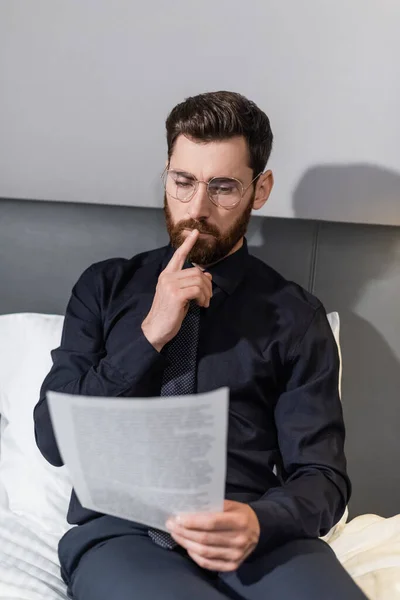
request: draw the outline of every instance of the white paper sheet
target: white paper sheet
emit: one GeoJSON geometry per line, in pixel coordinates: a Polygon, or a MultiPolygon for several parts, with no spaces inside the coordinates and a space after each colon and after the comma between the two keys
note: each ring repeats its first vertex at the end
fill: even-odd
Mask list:
{"type": "Polygon", "coordinates": [[[165,523],[168,516],[180,513],[222,511],[225,490],[228,401],[229,388],[221,388],[212,392],[203,394],[156,398],[100,398],[51,392],[47,394],[51,419],[62,458],[69,471],[74,488],[81,503],[86,508],[149,525],[166,531],[165,523]]]}

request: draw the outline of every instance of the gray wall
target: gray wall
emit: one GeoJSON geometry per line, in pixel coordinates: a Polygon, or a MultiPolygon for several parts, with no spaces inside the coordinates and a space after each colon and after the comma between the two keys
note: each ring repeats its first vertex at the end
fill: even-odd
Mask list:
{"type": "Polygon", "coordinates": [[[72,0],[61,2],[50,0],[0,0],[0,196],[5,197],[159,207],[161,195],[157,186],[165,159],[164,121],[170,109],[187,96],[206,91],[226,89],[240,92],[252,99],[270,116],[276,142],[269,166],[276,172],[276,191],[262,210],[264,215],[400,225],[400,192],[393,185],[400,172],[399,138],[400,74],[397,62],[400,55],[400,3],[396,0],[252,0],[204,0],[200,2],[148,0],[139,3],[131,0],[72,0]],[[383,185],[373,178],[363,187],[356,177],[351,190],[335,181],[333,188],[324,187],[324,174],[370,167],[388,172],[383,185]],[[292,190],[313,184],[313,194],[308,204],[296,207],[292,190]]]}
{"type": "MultiPolygon", "coordinates": [[[[248,235],[251,252],[320,297],[328,311],[338,310],[342,320],[343,382],[343,404],[348,431],[347,448],[350,474],[354,485],[354,494],[350,506],[352,515],[369,512],[388,516],[400,512],[399,444],[400,403],[400,228],[253,217],[248,235]]],[[[113,256],[129,256],[167,243],[162,211],[153,209],[4,200],[0,204],[0,313],[27,311],[63,313],[72,285],[84,268],[93,262],[113,256]]]]}

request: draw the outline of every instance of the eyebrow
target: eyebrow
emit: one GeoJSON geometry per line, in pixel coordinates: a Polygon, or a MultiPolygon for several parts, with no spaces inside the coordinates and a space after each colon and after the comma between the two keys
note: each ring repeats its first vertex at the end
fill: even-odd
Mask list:
{"type": "Polygon", "coordinates": [[[194,175],[190,173],[177,169],[170,169],[173,171],[178,175],[179,175],[183,176],[187,178],[196,179],[194,175]]]}
{"type": "MultiPolygon", "coordinates": [[[[173,171],[178,175],[180,175],[186,177],[186,178],[195,180],[197,179],[193,174],[183,171],[179,169],[171,169],[171,171],[173,171]]],[[[230,179],[234,179],[238,181],[244,186],[244,183],[239,178],[230,176],[215,176],[209,179],[220,179],[224,180],[225,179],[229,180],[230,179]]]]}

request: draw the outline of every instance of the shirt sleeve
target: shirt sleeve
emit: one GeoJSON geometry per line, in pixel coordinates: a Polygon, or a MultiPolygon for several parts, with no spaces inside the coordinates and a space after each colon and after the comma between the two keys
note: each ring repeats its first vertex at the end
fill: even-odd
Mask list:
{"type": "Polygon", "coordinates": [[[51,353],[53,364],[41,387],[40,398],[34,410],[35,437],[38,448],[46,459],[54,466],[62,466],[63,462],[55,438],[50,418],[46,395],[49,390],[74,394],[112,397],[157,394],[157,386],[160,382],[165,365],[165,357],[154,348],[144,335],[139,324],[133,332],[128,343],[121,344],[111,356],[106,355],[100,297],[97,290],[95,269],[93,265],[84,272],[74,287],[67,307],[60,346],[51,353]]]}
{"type": "Polygon", "coordinates": [[[337,346],[323,308],[317,310],[311,323],[289,358],[285,390],[278,399],[275,410],[275,419],[279,444],[285,475],[283,485],[269,489],[265,495],[250,504],[259,519],[261,532],[255,554],[273,548],[289,540],[301,538],[315,538],[325,535],[343,514],[351,493],[351,484],[347,475],[344,448],[345,431],[338,385],[340,364],[337,346]]]}

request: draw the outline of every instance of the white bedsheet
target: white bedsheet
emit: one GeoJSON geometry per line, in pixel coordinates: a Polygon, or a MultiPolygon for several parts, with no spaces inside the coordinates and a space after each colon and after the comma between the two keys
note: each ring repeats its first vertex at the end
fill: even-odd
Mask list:
{"type": "MultiPolygon", "coordinates": [[[[46,529],[24,517],[15,515],[6,508],[0,506],[0,600],[67,600],[66,589],[60,576],[57,552],[57,543],[63,532],[49,533],[46,529]]],[[[346,569],[371,600],[400,600],[400,515],[387,520],[375,515],[365,515],[355,519],[345,526],[338,536],[330,540],[330,544],[346,569]]]]}
{"type": "Polygon", "coordinates": [[[400,600],[400,514],[387,519],[375,515],[369,514],[360,516],[349,522],[339,536],[330,540],[330,544],[343,565],[357,583],[372,600],[400,600]]]}
{"type": "Polygon", "coordinates": [[[58,540],[62,534],[48,533],[45,529],[23,517],[16,515],[7,509],[0,506],[0,600],[66,600],[68,597],[66,593],[66,587],[60,576],[60,570],[57,553],[58,540]]]}

